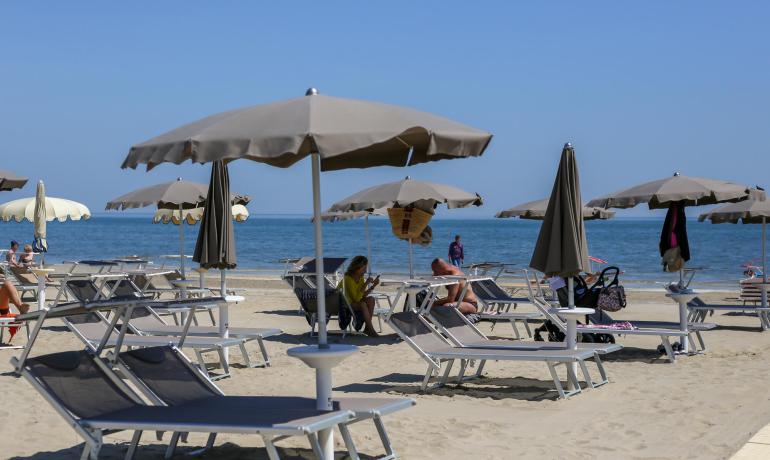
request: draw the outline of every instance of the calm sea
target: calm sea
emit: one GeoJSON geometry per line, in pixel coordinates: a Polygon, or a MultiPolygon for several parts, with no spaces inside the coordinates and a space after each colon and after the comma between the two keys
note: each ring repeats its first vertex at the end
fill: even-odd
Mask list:
{"type": "MultiPolygon", "coordinates": [[[[129,255],[156,256],[162,254],[178,254],[178,229],[175,225],[152,224],[148,215],[97,215],[90,220],[81,222],[49,223],[48,231],[50,251],[46,261],[102,258],[129,255]]],[[[455,234],[461,234],[465,247],[467,261],[504,261],[527,265],[539,230],[540,222],[514,219],[489,219],[467,220],[435,219],[432,224],[434,244],[427,248],[414,246],[416,271],[426,272],[433,257],[446,257],[447,247],[455,234]]],[[[624,269],[626,281],[638,285],[651,285],[656,282],[672,280],[676,277],[661,271],[657,247],[662,221],[657,219],[622,219],[586,222],[590,254],[624,269]]],[[[742,273],[742,264],[750,260],[760,263],[760,225],[716,225],[689,220],[688,225],[692,257],[689,266],[706,268],[696,277],[700,282],[732,287],[742,273]]],[[[305,217],[276,217],[255,215],[246,222],[235,224],[239,269],[279,272],[283,267],[279,259],[313,255],[313,234],[311,222],[305,217]]],[[[385,273],[403,273],[407,271],[407,244],[392,236],[388,221],[383,218],[373,218],[369,221],[372,238],[373,270],[385,273]]],[[[324,224],[324,248],[326,256],[350,256],[367,253],[363,219],[351,221],[324,224]]],[[[0,247],[5,248],[12,238],[24,243],[32,239],[31,223],[0,222],[0,247]]],[[[186,252],[193,253],[198,226],[186,226],[186,252]]]]}

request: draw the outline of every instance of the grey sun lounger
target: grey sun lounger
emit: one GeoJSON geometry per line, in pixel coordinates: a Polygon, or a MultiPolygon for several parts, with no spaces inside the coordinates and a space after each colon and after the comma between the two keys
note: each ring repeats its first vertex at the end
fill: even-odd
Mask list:
{"type": "Polygon", "coordinates": [[[580,393],[582,389],[576,375],[568,364],[576,363],[580,366],[587,384],[592,387],[605,383],[607,379],[597,353],[592,350],[541,349],[525,350],[497,349],[453,346],[421,316],[411,311],[392,313],[387,319],[389,325],[428,365],[421,387],[424,392],[427,388],[430,378],[435,374],[439,374],[444,366],[443,374],[436,386],[442,386],[446,384],[455,361],[461,361],[458,382],[462,382],[468,365],[472,361],[479,361],[477,371],[471,378],[480,377],[486,361],[519,361],[542,362],[547,365],[555,387],[560,397],[565,398],[580,393]],[[602,380],[596,383],[591,379],[585,361],[591,359],[595,360],[602,376],[602,380]],[[572,389],[565,390],[555,370],[558,364],[565,364],[568,381],[572,389]]]}
{"type": "MultiPolygon", "coordinates": [[[[743,304],[708,304],[699,297],[695,297],[687,304],[689,313],[688,320],[697,325],[705,322],[706,317],[710,314],[713,315],[714,311],[731,312],[748,312],[755,313],[759,319],[761,330],[764,331],[770,329],[770,307],[763,307],[756,305],[748,306],[745,301],[743,304]]],[[[681,288],[676,284],[667,285],[667,291],[674,293],[678,292],[681,288]]]]}
{"type": "MultiPolygon", "coordinates": [[[[210,400],[212,404],[225,407],[236,404],[242,411],[260,403],[260,398],[233,396],[225,396],[219,388],[189,362],[179,350],[172,346],[165,346],[133,350],[121,353],[117,362],[119,370],[149,399],[157,404],[175,407],[191,401],[210,400]]],[[[391,413],[413,406],[415,401],[409,398],[335,398],[333,402],[335,410],[352,411],[355,418],[340,425],[343,437],[350,437],[347,425],[366,420],[372,420],[378,432],[386,454],[382,459],[394,459],[396,455],[383,424],[382,417],[391,413]]],[[[315,400],[308,398],[283,398],[297,406],[301,402],[311,407],[315,405],[315,400]]],[[[181,433],[174,433],[166,454],[167,458],[173,454],[181,433]]],[[[205,449],[212,447],[216,434],[211,434],[205,449]]],[[[345,439],[350,450],[354,443],[349,439],[345,439]]],[[[356,458],[357,453],[350,451],[351,457],[356,458]]]]}
{"type": "MultiPolygon", "coordinates": [[[[263,438],[269,459],[276,460],[279,455],[274,443],[292,436],[306,436],[317,458],[324,458],[316,433],[339,425],[345,431],[343,424],[352,420],[355,415],[349,410],[339,410],[328,412],[316,410],[314,405],[299,398],[265,397],[249,397],[249,404],[239,404],[236,399],[226,403],[217,397],[190,401],[171,407],[145,405],[137,394],[126,384],[102,367],[85,351],[68,351],[27,359],[19,369],[21,374],[60,414],[85,442],[82,459],[97,459],[103,446],[104,436],[121,431],[134,431],[126,458],[134,458],[143,431],[194,433],[224,433],[257,435],[263,438]]],[[[15,367],[20,363],[14,357],[11,362],[15,367]]]]}
{"type": "Polygon", "coordinates": [[[516,323],[520,322],[523,324],[529,338],[531,338],[532,334],[529,322],[533,320],[542,319],[542,315],[538,311],[530,312],[521,312],[511,311],[511,307],[516,308],[521,304],[531,304],[529,297],[514,297],[510,295],[491,278],[474,280],[473,282],[474,292],[481,303],[482,307],[478,314],[479,319],[483,321],[489,321],[493,323],[493,327],[497,322],[506,321],[510,323],[513,329],[515,338],[520,340],[521,336],[516,323]]]}
{"type": "MultiPolygon", "coordinates": [[[[170,336],[152,336],[126,335],[121,340],[118,330],[114,328],[115,324],[109,322],[101,313],[93,312],[84,314],[68,316],[62,318],[65,324],[84,344],[92,350],[97,350],[109,330],[113,328],[104,345],[108,347],[113,347],[119,345],[130,347],[150,347],[171,344],[176,344],[180,342],[180,337],[170,336]]],[[[193,349],[197,357],[201,369],[207,372],[203,353],[212,351],[217,353],[223,373],[212,378],[224,378],[230,375],[229,366],[224,358],[224,347],[238,347],[242,352],[246,365],[253,367],[244,346],[245,340],[236,338],[202,337],[186,337],[182,343],[182,347],[193,349]]]]}
{"type": "MultiPolygon", "coordinates": [[[[609,334],[617,336],[631,335],[642,336],[655,336],[659,337],[664,348],[668,359],[671,363],[675,362],[675,353],[671,344],[670,338],[678,338],[681,340],[689,340],[692,347],[696,349],[695,341],[692,336],[693,333],[697,334],[701,347],[701,351],[705,350],[705,344],[699,331],[693,330],[686,332],[679,329],[679,323],[648,321],[632,321],[631,324],[636,329],[612,329],[583,324],[579,324],[577,328],[578,334],[584,333],[605,334],[609,334]]],[[[541,297],[534,297],[533,303],[546,317],[563,332],[566,332],[567,327],[565,321],[555,314],[550,312],[551,306],[549,302],[541,297]]]]}
{"type": "MultiPolygon", "coordinates": [[[[434,307],[428,312],[427,317],[432,324],[455,345],[460,347],[481,348],[524,350],[566,349],[566,342],[538,342],[502,339],[489,339],[464,316],[456,308],[442,307],[434,307]]],[[[577,343],[578,349],[592,350],[602,355],[622,350],[622,345],[609,343],[577,343]]]]}

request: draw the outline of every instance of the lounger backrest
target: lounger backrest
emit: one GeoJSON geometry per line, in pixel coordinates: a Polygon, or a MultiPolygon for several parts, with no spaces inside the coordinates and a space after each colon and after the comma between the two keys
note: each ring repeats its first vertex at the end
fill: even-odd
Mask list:
{"type": "MultiPolygon", "coordinates": [[[[295,288],[294,291],[304,310],[310,313],[317,313],[317,293],[316,289],[307,289],[295,288]]],[[[340,308],[344,305],[341,292],[335,289],[333,290],[326,290],[326,313],[329,315],[338,315],[340,308]]]]}
{"type": "Polygon", "coordinates": [[[28,371],[43,387],[50,397],[57,401],[72,414],[79,418],[91,418],[117,411],[134,407],[138,405],[121,389],[95,364],[90,356],[84,351],[68,351],[31,358],[27,360],[25,366],[28,371]]]}
{"type": "Polygon", "coordinates": [[[121,279],[119,280],[109,280],[105,283],[109,290],[111,290],[115,296],[134,296],[141,295],[141,291],[129,280],[125,279],[121,279]],[[117,284],[117,287],[114,286],[117,284]]]}
{"type": "Polygon", "coordinates": [[[506,299],[510,297],[497,283],[490,279],[476,281],[474,284],[480,285],[481,289],[474,291],[478,296],[484,300],[493,300],[506,299]]]}
{"type": "Polygon", "coordinates": [[[85,303],[92,301],[99,295],[99,291],[95,284],[89,279],[76,279],[66,281],[66,287],[78,301],[85,303]]]}
{"type": "Polygon", "coordinates": [[[18,281],[24,285],[37,285],[38,281],[36,276],[28,268],[24,267],[9,267],[14,276],[18,281]]]}
{"type": "Polygon", "coordinates": [[[482,339],[483,337],[476,333],[471,325],[466,322],[461,313],[452,307],[446,306],[438,306],[431,309],[430,314],[431,318],[439,324],[461,343],[468,343],[482,339]]]}
{"type": "MultiPolygon", "coordinates": [[[[324,274],[333,274],[337,272],[342,266],[347,259],[348,258],[332,257],[323,257],[324,269],[324,274]]],[[[310,273],[315,273],[316,269],[316,261],[317,260],[313,259],[301,266],[301,268],[296,272],[305,274],[310,273]]]]}
{"type": "Polygon", "coordinates": [[[193,371],[183,359],[171,346],[160,346],[133,350],[120,353],[120,359],[136,377],[142,381],[156,396],[170,406],[174,406],[198,399],[219,396],[202,379],[200,375],[193,371]]]}
{"type": "Polygon", "coordinates": [[[105,334],[109,326],[95,313],[88,313],[86,314],[72,315],[64,318],[67,325],[69,327],[77,334],[81,335],[86,339],[91,341],[101,339],[105,334]]]}
{"type": "Polygon", "coordinates": [[[421,320],[418,314],[411,311],[393,313],[388,319],[388,322],[393,329],[409,338],[419,347],[423,349],[433,349],[447,346],[446,342],[436,335],[435,331],[421,320]]]}

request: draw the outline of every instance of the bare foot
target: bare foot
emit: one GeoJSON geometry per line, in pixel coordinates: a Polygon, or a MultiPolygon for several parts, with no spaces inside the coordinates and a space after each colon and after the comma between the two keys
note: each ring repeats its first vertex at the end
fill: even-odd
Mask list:
{"type": "Polygon", "coordinates": [[[27,303],[22,303],[21,305],[17,307],[22,315],[28,312],[30,308],[30,305],[27,303]]]}
{"type": "Polygon", "coordinates": [[[379,335],[374,329],[373,329],[369,330],[366,330],[364,331],[367,336],[375,338],[380,336],[379,335]]]}

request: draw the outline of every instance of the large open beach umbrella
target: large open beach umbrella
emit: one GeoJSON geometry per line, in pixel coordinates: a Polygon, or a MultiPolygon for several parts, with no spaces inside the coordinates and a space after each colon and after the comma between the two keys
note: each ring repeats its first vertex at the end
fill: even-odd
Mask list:
{"type": "Polygon", "coordinates": [[[14,189],[21,188],[27,183],[28,179],[24,177],[18,176],[11,172],[4,170],[0,170],[0,191],[9,191],[14,189]]]}
{"type": "MultiPolygon", "coordinates": [[[[320,171],[359,168],[387,165],[404,166],[438,160],[480,156],[492,138],[490,134],[441,117],[407,108],[366,101],[320,96],[315,89],[309,89],[303,97],[240,109],[211,116],[183,126],[138,145],[133,146],[121,167],[135,168],[142,163],[149,169],[164,162],[181,163],[187,160],[200,163],[243,158],[280,167],[288,167],[306,157],[311,156],[313,201],[315,236],[318,315],[323,318],[325,314],[320,194],[320,171]]],[[[325,321],[319,321],[318,347],[298,347],[289,351],[316,369],[317,408],[324,410],[331,409],[331,369],[340,360],[354,351],[356,347],[328,344],[325,321]]],[[[333,457],[333,444],[330,430],[324,430],[319,437],[325,455],[333,457]]]]}
{"type": "MultiPolygon", "coordinates": [[[[547,209],[549,198],[527,202],[499,212],[495,214],[495,218],[510,218],[517,217],[521,219],[538,220],[544,220],[547,209]]],[[[582,209],[583,220],[605,220],[613,218],[615,213],[600,207],[592,207],[584,206],[582,209]]]]}
{"type": "MultiPolygon", "coordinates": [[[[154,205],[159,209],[176,211],[180,217],[185,211],[201,207],[205,202],[208,188],[206,184],[187,181],[177,178],[177,180],[138,189],[111,200],[106,205],[105,210],[121,210],[144,207],[154,205]]],[[[181,276],[186,279],[184,245],[184,225],[179,225],[180,267],[181,276]]],[[[250,200],[248,196],[242,195],[231,195],[233,204],[247,204],[250,200]]]]}
{"type": "MultiPolygon", "coordinates": [[[[736,203],[732,203],[721,206],[699,216],[698,220],[702,222],[709,219],[713,224],[726,223],[761,224],[761,242],[762,262],[763,284],[767,283],[766,233],[766,224],[770,217],[770,201],[767,200],[763,201],[751,199],[736,203]]],[[[767,296],[766,289],[762,288],[761,307],[767,307],[767,296]]]]}
{"type": "MultiPolygon", "coordinates": [[[[158,209],[153,216],[153,223],[160,223],[167,224],[172,223],[178,226],[182,220],[189,225],[196,225],[203,217],[205,208],[203,207],[182,210],[180,221],[180,213],[178,210],[162,209],[158,209]]],[[[251,216],[245,205],[237,204],[231,207],[231,211],[232,219],[237,222],[245,222],[251,216]]]]}
{"type": "MultiPolygon", "coordinates": [[[[587,242],[583,220],[579,175],[574,150],[569,143],[564,145],[558,170],[544,219],[530,263],[531,267],[550,276],[560,276],[568,279],[568,309],[575,309],[573,277],[586,270],[589,266],[587,242]]],[[[577,338],[576,315],[568,314],[567,319],[567,329],[566,340],[568,348],[575,348],[577,338]]]]}
{"type": "MultiPolygon", "coordinates": [[[[84,205],[74,201],[52,197],[46,197],[45,202],[45,214],[47,223],[55,220],[62,222],[69,220],[77,221],[82,219],[86,220],[91,217],[90,210],[84,205]]],[[[0,205],[0,219],[7,222],[12,220],[18,222],[25,220],[34,223],[36,203],[36,197],[30,197],[11,201],[0,205]]]]}
{"type": "MultiPolygon", "coordinates": [[[[387,183],[367,188],[333,204],[328,211],[347,212],[399,207],[404,208],[412,206],[431,213],[440,204],[445,204],[449,209],[473,206],[480,206],[483,202],[479,194],[467,192],[452,186],[424,181],[418,181],[407,177],[403,180],[387,183]]],[[[414,276],[412,248],[411,237],[408,241],[409,255],[409,270],[410,278],[414,276]]]]}
{"type": "MultiPolygon", "coordinates": [[[[34,232],[33,249],[34,251],[42,254],[48,251],[46,224],[46,206],[45,187],[42,180],[38,182],[36,192],[36,201],[34,213],[34,232]]],[[[42,265],[44,265],[44,256],[41,256],[42,265]]]]}

